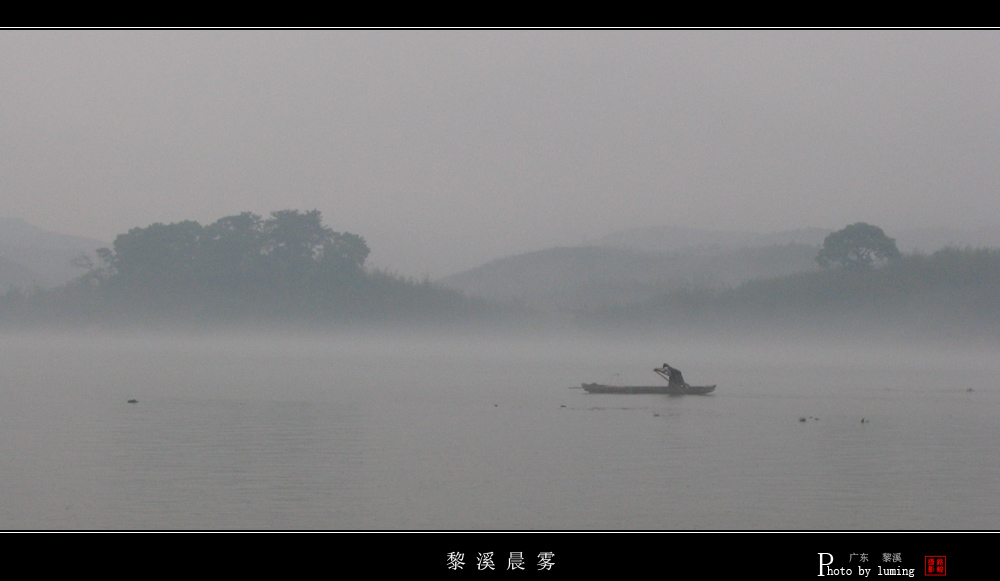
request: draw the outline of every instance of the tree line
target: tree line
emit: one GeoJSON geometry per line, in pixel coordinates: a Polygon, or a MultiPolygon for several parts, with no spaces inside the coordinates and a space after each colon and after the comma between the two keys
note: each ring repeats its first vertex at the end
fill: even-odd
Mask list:
{"type": "MultiPolygon", "coordinates": [[[[80,260],[87,274],[61,288],[26,292],[12,289],[0,296],[0,325],[50,323],[63,325],[171,322],[216,323],[267,323],[282,321],[316,324],[422,321],[443,324],[503,321],[505,325],[546,324],[548,320],[526,307],[467,297],[456,291],[367,268],[370,251],[364,237],[324,227],[320,211],[282,210],[266,218],[248,212],[226,217],[204,226],[192,220],[134,228],[116,238],[111,247],[97,250],[97,260],[80,260]]],[[[881,229],[859,222],[829,236],[815,259],[824,268],[722,288],[689,288],[665,292],[650,300],[623,306],[577,311],[574,318],[584,326],[661,329],[728,329],[805,324],[820,328],[872,326],[945,332],[948,328],[1000,334],[1000,249],[946,249],[930,254],[902,254],[881,229]]]]}
{"type": "Polygon", "coordinates": [[[0,298],[0,320],[109,321],[246,322],[250,323],[283,320],[317,323],[412,319],[453,319],[495,311],[499,308],[439,286],[365,268],[370,249],[362,236],[346,232],[336,232],[323,224],[320,211],[281,210],[264,217],[250,212],[227,216],[205,226],[191,220],[133,228],[115,238],[112,247],[96,249],[97,260],[81,258],[78,262],[88,273],[60,289],[27,293],[12,290],[0,298]]]}
{"type": "Polygon", "coordinates": [[[172,224],[157,223],[143,228],[134,228],[116,238],[111,249],[97,249],[100,265],[89,273],[91,280],[122,299],[152,299],[168,296],[206,298],[216,292],[245,297],[274,295],[281,292],[299,295],[310,291],[328,294],[339,288],[362,281],[364,277],[364,263],[370,252],[364,239],[356,234],[335,232],[323,225],[320,211],[286,210],[272,213],[267,219],[249,212],[222,218],[207,226],[189,220],[172,224]]]}
{"type": "Polygon", "coordinates": [[[680,289],[666,292],[650,300],[622,307],[611,307],[581,314],[578,319],[583,325],[607,327],[714,331],[742,328],[760,329],[793,326],[826,329],[914,332],[932,335],[1000,335],[1000,248],[945,248],[930,254],[902,254],[880,228],[859,222],[827,237],[816,258],[821,270],[767,279],[756,279],[733,287],[680,289]]]}

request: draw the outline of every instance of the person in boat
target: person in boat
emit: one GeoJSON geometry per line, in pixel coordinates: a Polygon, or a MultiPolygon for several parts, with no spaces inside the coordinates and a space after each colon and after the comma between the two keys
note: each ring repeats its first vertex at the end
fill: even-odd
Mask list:
{"type": "Polygon", "coordinates": [[[664,363],[661,369],[668,375],[668,384],[674,385],[687,386],[687,385],[683,378],[682,373],[679,369],[674,368],[665,363],[664,363]]]}

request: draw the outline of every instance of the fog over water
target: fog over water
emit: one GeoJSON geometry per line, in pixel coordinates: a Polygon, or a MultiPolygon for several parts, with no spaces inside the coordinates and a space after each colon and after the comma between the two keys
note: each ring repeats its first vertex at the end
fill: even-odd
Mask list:
{"type": "Polygon", "coordinates": [[[998,360],[995,346],[960,349],[879,345],[862,341],[838,345],[733,340],[704,342],[668,335],[635,341],[558,337],[483,338],[382,334],[367,336],[5,336],[0,339],[3,441],[0,523],[4,528],[614,529],[995,529],[1000,464],[995,457],[998,360]],[[656,384],[651,368],[665,358],[682,369],[691,384],[718,383],[711,396],[593,395],[574,388],[585,382],[656,384]]]}
{"type": "Polygon", "coordinates": [[[1000,212],[1000,35],[984,31],[50,31],[0,31],[0,345],[0,529],[598,529],[995,529],[1000,521],[1000,372],[1000,249],[1000,212]],[[871,263],[843,261],[824,271],[814,259],[827,235],[852,225],[899,251],[871,263]],[[693,385],[718,385],[708,396],[587,394],[580,384],[657,385],[652,369],[667,361],[693,385]]]}

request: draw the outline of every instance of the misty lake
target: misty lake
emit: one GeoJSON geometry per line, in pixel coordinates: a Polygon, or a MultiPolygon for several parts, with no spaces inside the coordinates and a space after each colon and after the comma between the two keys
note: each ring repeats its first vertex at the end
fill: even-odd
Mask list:
{"type": "Polygon", "coordinates": [[[0,335],[0,529],[586,529],[996,529],[1000,520],[1000,389],[1000,358],[995,348],[873,347],[869,345],[740,339],[692,341],[669,338],[625,342],[608,339],[443,337],[412,335],[341,337],[272,336],[20,335],[0,335]],[[719,384],[711,396],[599,395],[572,388],[583,382],[657,384],[652,368],[666,361],[682,369],[690,384],[719,384]]]}

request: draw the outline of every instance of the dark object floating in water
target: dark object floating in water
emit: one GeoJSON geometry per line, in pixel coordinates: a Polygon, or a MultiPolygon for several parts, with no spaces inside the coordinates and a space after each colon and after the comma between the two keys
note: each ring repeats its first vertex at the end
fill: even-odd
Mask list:
{"type": "Polygon", "coordinates": [[[715,390],[716,385],[698,386],[693,386],[684,382],[681,372],[665,363],[662,368],[655,368],[654,371],[668,381],[667,385],[651,386],[616,386],[593,383],[583,383],[581,388],[590,393],[611,393],[644,394],[691,395],[705,395],[715,390]]]}
{"type": "Polygon", "coordinates": [[[138,403],[138,400],[136,399],[129,399],[127,403],[134,404],[138,403]]]}

